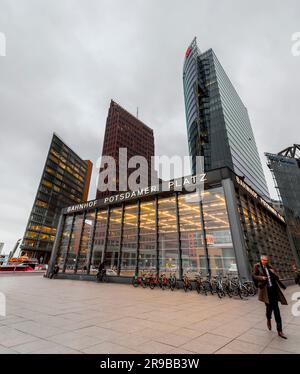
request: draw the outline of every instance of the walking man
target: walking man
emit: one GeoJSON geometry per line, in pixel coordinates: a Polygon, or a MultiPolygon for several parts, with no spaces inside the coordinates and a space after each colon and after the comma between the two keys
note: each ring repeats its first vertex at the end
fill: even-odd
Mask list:
{"type": "Polygon", "coordinates": [[[274,269],[268,262],[268,256],[262,255],[260,258],[260,262],[254,265],[253,270],[253,278],[255,282],[259,289],[258,299],[266,304],[266,308],[267,326],[270,331],[272,329],[271,320],[273,311],[277,327],[278,336],[284,339],[287,339],[282,330],[282,323],[278,301],[283,305],[287,305],[288,303],[280,289],[280,287],[284,289],[286,288],[279,279],[279,277],[276,273],[274,269]]]}

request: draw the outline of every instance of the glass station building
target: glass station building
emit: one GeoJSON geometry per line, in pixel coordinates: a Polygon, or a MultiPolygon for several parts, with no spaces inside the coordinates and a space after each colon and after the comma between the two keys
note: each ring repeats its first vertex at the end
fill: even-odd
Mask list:
{"type": "Polygon", "coordinates": [[[203,198],[199,200],[197,192],[186,189],[195,182],[195,177],[191,176],[170,181],[173,188],[169,191],[162,191],[153,185],[138,192],[128,192],[76,205],[63,209],[50,261],[49,272],[56,262],[61,269],[57,277],[65,278],[94,279],[100,262],[104,262],[109,274],[114,281],[128,282],[135,273],[153,272],[164,273],[176,272],[177,278],[188,272],[192,276],[201,271],[203,275],[232,272],[238,272],[240,276],[250,278],[252,265],[259,260],[260,253],[268,254],[272,263],[284,279],[291,278],[291,265],[294,261],[286,231],[286,225],[283,217],[248,185],[229,168],[220,168],[208,172],[205,176],[203,198]],[[178,191],[173,186],[184,185],[183,191],[178,191]]]}

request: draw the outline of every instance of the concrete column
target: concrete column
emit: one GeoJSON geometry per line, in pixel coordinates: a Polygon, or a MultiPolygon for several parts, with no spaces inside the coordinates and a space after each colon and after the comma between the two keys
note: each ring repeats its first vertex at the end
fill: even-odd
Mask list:
{"type": "Polygon", "coordinates": [[[87,264],[87,274],[90,274],[90,270],[93,253],[94,245],[95,234],[97,223],[98,208],[97,210],[96,208],[95,213],[95,218],[93,226],[93,228],[91,236],[92,236],[91,243],[91,247],[89,248],[87,264]]]}
{"type": "Polygon", "coordinates": [[[140,249],[140,218],[141,204],[141,200],[139,199],[137,203],[138,210],[137,213],[137,228],[136,235],[137,239],[136,260],[136,265],[135,274],[138,275],[139,271],[140,263],[139,265],[140,249]]]}
{"type": "Polygon", "coordinates": [[[183,270],[182,257],[181,238],[180,222],[179,211],[178,194],[176,191],[175,196],[175,208],[176,216],[177,234],[178,256],[179,274],[179,279],[183,279],[183,270]]]}
{"type": "Polygon", "coordinates": [[[61,242],[61,237],[62,235],[65,218],[65,215],[62,215],[61,213],[58,224],[57,229],[55,240],[53,246],[50,259],[48,265],[48,267],[46,275],[48,277],[52,271],[54,267],[55,264],[58,251],[60,242],[61,242]]]}
{"type": "Polygon", "coordinates": [[[118,257],[117,274],[119,277],[120,275],[121,268],[122,254],[122,243],[123,239],[124,221],[124,217],[125,205],[123,202],[122,206],[121,219],[121,226],[119,242],[118,257]]]}
{"type": "Polygon", "coordinates": [[[107,211],[107,217],[105,233],[104,244],[104,246],[101,259],[101,263],[103,263],[105,261],[105,257],[107,248],[108,235],[109,229],[110,213],[110,206],[108,206],[107,211]]]}
{"type": "Polygon", "coordinates": [[[222,185],[224,189],[224,193],[230,226],[231,233],[233,245],[237,263],[238,270],[240,277],[244,277],[249,280],[251,280],[251,271],[248,257],[241,223],[237,205],[234,186],[232,181],[230,178],[222,180],[222,185]]]}
{"type": "Polygon", "coordinates": [[[158,197],[156,194],[155,199],[155,242],[156,260],[156,274],[159,275],[160,266],[159,265],[159,236],[158,217],[158,197]]]}

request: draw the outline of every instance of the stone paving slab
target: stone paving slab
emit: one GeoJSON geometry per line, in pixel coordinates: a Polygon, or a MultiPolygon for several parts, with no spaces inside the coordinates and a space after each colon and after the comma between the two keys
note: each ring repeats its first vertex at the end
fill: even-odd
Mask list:
{"type": "Polygon", "coordinates": [[[134,288],[130,285],[116,284],[102,284],[80,281],[48,279],[35,275],[23,277],[22,276],[0,276],[0,291],[6,295],[7,303],[7,317],[0,317],[0,354],[55,353],[63,354],[68,353],[76,354],[85,353],[142,353],[195,354],[214,353],[218,354],[241,353],[281,354],[300,353],[300,317],[293,316],[291,296],[294,292],[300,292],[299,286],[289,286],[285,293],[290,305],[281,307],[284,329],[288,337],[286,341],[277,336],[273,321],[273,331],[268,331],[266,327],[264,304],[258,301],[256,297],[242,300],[199,295],[195,292],[187,293],[181,290],[168,291],[134,288]]]}

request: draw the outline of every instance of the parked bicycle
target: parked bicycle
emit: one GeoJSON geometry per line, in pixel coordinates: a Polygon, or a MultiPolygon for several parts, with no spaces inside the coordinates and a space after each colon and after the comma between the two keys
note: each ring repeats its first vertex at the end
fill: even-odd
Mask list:
{"type": "Polygon", "coordinates": [[[146,288],[145,275],[143,274],[139,276],[138,274],[135,274],[132,279],[132,284],[134,287],[143,286],[141,287],[146,288]]]}
{"type": "Polygon", "coordinates": [[[192,284],[188,276],[188,274],[184,274],[183,279],[183,288],[186,293],[188,290],[192,291],[193,287],[192,288],[192,284]]]}
{"type": "MultiPolygon", "coordinates": [[[[242,299],[249,296],[254,296],[257,292],[254,282],[230,273],[226,275],[222,273],[212,276],[209,274],[205,277],[203,277],[200,271],[192,281],[189,271],[183,275],[182,286],[185,292],[195,289],[200,294],[206,295],[209,293],[213,295],[217,294],[220,299],[226,296],[231,297],[235,296],[242,299]]],[[[148,273],[143,273],[140,275],[134,275],[132,279],[132,285],[136,287],[140,286],[144,288],[148,287],[151,289],[158,287],[164,290],[169,288],[172,292],[175,288],[179,289],[179,283],[174,272],[167,276],[164,272],[159,275],[151,271],[148,273]]],[[[107,282],[108,278],[105,271],[97,274],[97,280],[103,282],[107,282]]]]}
{"type": "Polygon", "coordinates": [[[207,296],[208,289],[209,289],[207,285],[205,279],[204,281],[202,277],[200,272],[197,276],[196,274],[195,283],[195,287],[198,294],[205,294],[203,295],[207,296]]]}
{"type": "Polygon", "coordinates": [[[169,279],[167,278],[165,273],[162,273],[159,278],[159,287],[163,290],[167,289],[168,287],[169,289],[169,279]]]}
{"type": "Polygon", "coordinates": [[[171,273],[169,277],[169,286],[171,291],[174,291],[175,288],[179,288],[179,287],[175,273],[171,273]]]}

